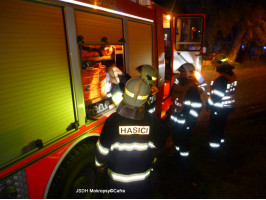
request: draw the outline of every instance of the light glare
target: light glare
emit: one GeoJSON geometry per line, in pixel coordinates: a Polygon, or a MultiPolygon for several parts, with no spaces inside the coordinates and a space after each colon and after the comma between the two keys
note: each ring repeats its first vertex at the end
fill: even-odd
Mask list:
{"type": "Polygon", "coordinates": [[[113,10],[111,9],[105,8],[90,4],[81,2],[74,0],[59,0],[59,1],[73,4],[82,6],[86,7],[100,10],[105,11],[111,13],[120,15],[133,18],[138,19],[149,22],[153,22],[153,20],[145,18],[140,17],[133,15],[118,11],[113,10]]]}

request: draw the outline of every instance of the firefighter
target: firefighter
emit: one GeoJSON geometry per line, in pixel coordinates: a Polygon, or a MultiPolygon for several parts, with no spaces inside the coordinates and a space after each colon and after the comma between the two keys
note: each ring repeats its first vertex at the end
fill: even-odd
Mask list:
{"type": "Polygon", "coordinates": [[[115,105],[118,106],[123,99],[122,95],[123,95],[124,90],[126,82],[132,77],[126,73],[121,71],[120,69],[113,65],[113,66],[108,67],[107,70],[110,78],[111,86],[111,91],[110,91],[112,95],[112,100],[115,105]]]}
{"type": "Polygon", "coordinates": [[[223,61],[218,61],[214,62],[216,70],[219,74],[213,81],[211,81],[209,96],[206,105],[207,110],[211,110],[210,111],[209,132],[210,136],[209,144],[211,148],[216,149],[220,147],[225,141],[225,127],[227,119],[230,113],[234,112],[234,105],[235,101],[234,96],[237,84],[236,75],[233,71],[234,66],[228,64],[226,59],[222,58],[225,60],[223,61]]]}
{"type": "Polygon", "coordinates": [[[150,94],[147,101],[145,106],[148,113],[152,114],[155,112],[156,104],[156,95],[159,91],[157,87],[155,86],[156,84],[158,74],[157,73],[157,69],[153,66],[145,64],[146,65],[141,65],[135,69],[140,73],[140,74],[143,79],[149,83],[151,89],[150,94]]]}
{"type": "Polygon", "coordinates": [[[190,139],[195,123],[196,119],[197,119],[202,108],[202,103],[200,95],[199,87],[198,86],[198,81],[194,77],[195,68],[193,64],[189,63],[185,63],[178,68],[179,73],[180,72],[179,76],[175,79],[172,87],[170,92],[171,98],[171,104],[169,112],[173,127],[173,139],[175,146],[176,151],[179,152],[181,157],[188,157],[190,152],[190,139]]]}
{"type": "Polygon", "coordinates": [[[152,165],[156,148],[161,147],[162,143],[160,129],[161,131],[159,120],[153,115],[147,115],[144,109],[145,101],[146,102],[150,92],[150,85],[140,77],[136,77],[129,80],[126,85],[123,100],[120,104],[116,112],[111,115],[106,121],[103,128],[99,139],[97,143],[95,163],[100,170],[107,168],[110,189],[115,189],[121,193],[112,193],[112,197],[127,198],[144,198],[150,187],[150,178],[152,171],[152,165]]]}
{"type": "Polygon", "coordinates": [[[213,63],[214,67],[216,67],[223,64],[228,64],[228,58],[225,54],[221,53],[218,53],[217,55],[216,53],[212,60],[212,65],[213,63]]]}

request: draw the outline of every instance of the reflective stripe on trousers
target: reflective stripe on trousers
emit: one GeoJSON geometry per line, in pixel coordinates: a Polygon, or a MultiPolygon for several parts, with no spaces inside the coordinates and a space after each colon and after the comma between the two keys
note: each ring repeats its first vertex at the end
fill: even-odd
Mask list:
{"type": "Polygon", "coordinates": [[[117,181],[127,183],[136,181],[140,181],[144,180],[148,177],[149,177],[150,174],[152,169],[151,168],[145,172],[141,173],[130,174],[130,175],[121,174],[114,172],[110,169],[108,169],[108,173],[111,178],[115,181],[117,181]]]}

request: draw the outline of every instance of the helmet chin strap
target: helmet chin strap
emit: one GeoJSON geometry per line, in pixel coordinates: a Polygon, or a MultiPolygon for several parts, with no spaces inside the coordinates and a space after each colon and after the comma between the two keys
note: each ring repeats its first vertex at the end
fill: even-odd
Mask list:
{"type": "Polygon", "coordinates": [[[117,109],[117,113],[123,117],[135,120],[140,120],[144,119],[145,109],[144,111],[144,106],[140,107],[135,107],[128,105],[122,101],[117,109]]]}

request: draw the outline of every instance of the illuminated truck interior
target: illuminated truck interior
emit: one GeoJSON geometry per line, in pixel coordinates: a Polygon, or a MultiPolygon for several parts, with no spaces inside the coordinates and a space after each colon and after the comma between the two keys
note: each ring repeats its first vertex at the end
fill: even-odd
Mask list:
{"type": "Polygon", "coordinates": [[[97,45],[93,45],[88,42],[79,42],[81,59],[82,75],[82,82],[83,86],[84,98],[86,109],[86,114],[88,119],[92,118],[94,119],[100,117],[102,113],[109,114],[108,111],[113,109],[115,106],[112,101],[111,94],[111,86],[112,86],[110,74],[108,71],[108,68],[114,66],[118,67],[123,72],[123,45],[113,44],[115,43],[109,44],[105,42],[95,43],[97,45]]]}
{"type": "Polygon", "coordinates": [[[108,115],[114,111],[115,106],[112,101],[111,94],[111,86],[110,73],[108,73],[108,68],[114,66],[118,67],[122,71],[124,71],[124,46],[122,28],[122,23],[121,19],[107,17],[95,14],[88,13],[86,12],[76,11],[77,27],[77,39],[79,48],[82,79],[84,98],[86,110],[86,119],[98,119],[102,117],[102,115],[108,115]]]}
{"type": "Polygon", "coordinates": [[[179,16],[176,20],[176,50],[183,51],[197,51],[201,50],[202,46],[203,36],[203,18],[198,16],[192,17],[194,16],[189,16],[187,17],[183,16],[179,16]]]}

